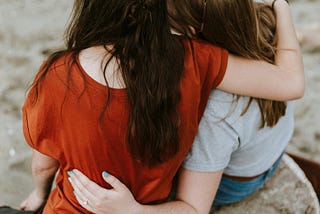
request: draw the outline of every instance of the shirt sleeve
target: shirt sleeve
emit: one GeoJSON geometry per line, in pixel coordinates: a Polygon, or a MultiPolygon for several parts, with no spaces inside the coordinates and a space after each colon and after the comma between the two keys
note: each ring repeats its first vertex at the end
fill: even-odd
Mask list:
{"type": "Polygon", "coordinates": [[[41,153],[51,157],[55,159],[59,159],[60,154],[60,150],[58,144],[58,130],[57,132],[58,122],[59,108],[57,108],[54,102],[54,98],[55,94],[51,87],[52,85],[49,74],[49,77],[46,77],[41,83],[38,92],[37,99],[35,99],[36,92],[34,87],[32,87],[28,94],[24,104],[22,108],[22,115],[23,131],[26,142],[34,149],[41,153]]]}
{"type": "Polygon", "coordinates": [[[220,61],[220,66],[218,70],[218,72],[213,83],[213,88],[215,88],[220,84],[223,79],[225,75],[228,61],[228,51],[226,49],[218,48],[220,49],[220,53],[219,55],[220,59],[217,61],[220,61]]]}
{"type": "Polygon", "coordinates": [[[209,43],[205,43],[200,41],[197,42],[199,43],[193,43],[195,47],[194,46],[195,54],[195,60],[200,70],[205,73],[205,76],[202,76],[204,85],[212,89],[216,88],[221,82],[223,79],[226,72],[227,65],[228,61],[228,52],[227,50],[217,46],[215,46],[209,43]]]}
{"type": "Polygon", "coordinates": [[[199,69],[200,76],[200,80],[202,85],[201,92],[202,101],[199,105],[199,122],[200,118],[203,114],[211,91],[219,85],[223,79],[226,71],[228,59],[228,51],[222,48],[213,45],[207,42],[203,41],[193,41],[194,59],[197,69],[199,69]]]}
{"type": "MultiPolygon", "coordinates": [[[[224,105],[224,103],[218,103],[213,99],[209,99],[208,104],[199,126],[198,132],[192,147],[185,159],[183,165],[184,168],[194,171],[211,172],[222,170],[226,168],[231,158],[233,152],[238,148],[239,144],[239,135],[236,131],[228,121],[229,120],[224,119],[227,115],[226,110],[231,109],[229,107],[224,105]]],[[[210,95],[213,96],[214,92],[210,95]]]]}

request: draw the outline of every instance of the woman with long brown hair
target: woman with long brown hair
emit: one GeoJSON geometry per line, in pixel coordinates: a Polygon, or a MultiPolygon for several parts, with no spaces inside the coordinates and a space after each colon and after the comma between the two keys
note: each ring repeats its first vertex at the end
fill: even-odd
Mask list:
{"type": "MultiPolygon", "coordinates": [[[[87,198],[80,192],[74,192],[69,176],[82,172],[100,188],[104,190],[112,188],[112,184],[107,183],[101,173],[106,171],[120,179],[132,192],[136,199],[143,204],[153,204],[163,202],[168,198],[174,177],[192,144],[211,89],[217,87],[230,92],[281,100],[299,98],[303,93],[303,67],[293,28],[284,26],[283,32],[279,32],[283,37],[286,33],[287,40],[278,43],[296,50],[294,54],[285,52],[277,54],[277,63],[273,65],[264,61],[248,60],[241,57],[228,54],[226,50],[199,40],[195,40],[171,34],[169,26],[166,1],[158,0],[76,0],[73,17],[67,32],[67,48],[52,55],[40,69],[29,92],[23,108],[23,121],[25,138],[30,146],[34,149],[32,165],[36,188],[21,205],[22,210],[35,210],[45,203],[44,213],[80,213],[101,212],[96,207],[98,200],[90,200],[96,196],[101,196],[99,189],[87,198]],[[50,192],[51,184],[57,172],[55,188],[50,192]],[[294,59],[294,65],[287,62],[294,59]]],[[[279,19],[292,23],[284,6],[285,12],[279,19]]],[[[101,206],[108,203],[102,200],[101,206]]]]}

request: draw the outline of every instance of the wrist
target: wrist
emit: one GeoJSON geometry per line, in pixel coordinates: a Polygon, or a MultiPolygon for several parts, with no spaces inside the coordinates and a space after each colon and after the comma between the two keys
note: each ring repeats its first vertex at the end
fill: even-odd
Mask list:
{"type": "Polygon", "coordinates": [[[144,209],[145,205],[143,205],[137,202],[137,203],[134,204],[131,208],[130,213],[135,214],[137,214],[146,213],[144,209]]]}
{"type": "Polygon", "coordinates": [[[289,1],[287,0],[273,0],[271,6],[272,9],[274,10],[276,4],[278,4],[280,2],[284,2],[288,5],[289,5],[289,1]]]}
{"type": "Polygon", "coordinates": [[[35,188],[35,191],[36,197],[40,198],[39,199],[44,201],[47,200],[47,199],[49,195],[50,194],[46,191],[42,190],[38,188],[35,188]]]}

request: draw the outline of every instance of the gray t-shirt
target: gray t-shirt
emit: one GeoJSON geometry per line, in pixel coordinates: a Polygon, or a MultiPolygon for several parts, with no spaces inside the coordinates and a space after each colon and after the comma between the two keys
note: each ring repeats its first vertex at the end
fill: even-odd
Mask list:
{"type": "Polygon", "coordinates": [[[254,176],[260,174],[269,169],[284,151],[292,136],[294,127],[294,103],[291,101],[287,103],[286,115],[280,118],[279,122],[272,128],[266,127],[259,129],[261,118],[259,107],[255,101],[252,102],[247,112],[241,117],[241,113],[248,103],[249,97],[240,97],[238,102],[233,102],[236,96],[219,90],[212,90],[204,115],[201,120],[197,136],[192,147],[183,164],[184,168],[195,171],[207,171],[211,172],[224,169],[224,173],[235,176],[254,176]]]}

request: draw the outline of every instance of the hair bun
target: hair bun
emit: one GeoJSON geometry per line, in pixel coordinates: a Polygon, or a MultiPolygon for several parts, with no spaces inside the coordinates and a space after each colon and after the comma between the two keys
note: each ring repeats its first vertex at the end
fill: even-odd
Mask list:
{"type": "Polygon", "coordinates": [[[128,14],[129,27],[130,26],[135,26],[143,24],[146,20],[152,20],[152,13],[158,9],[158,4],[156,4],[160,2],[160,0],[136,0],[131,2],[131,5],[129,5],[128,14]]]}
{"type": "Polygon", "coordinates": [[[153,10],[157,8],[157,2],[158,4],[159,0],[140,0],[140,2],[142,5],[144,9],[152,11],[153,10]]]}

